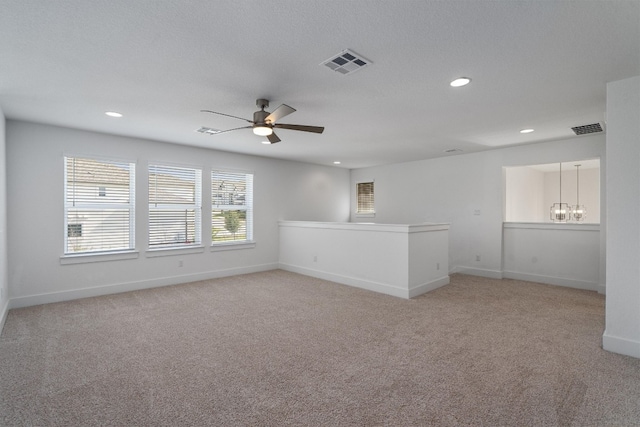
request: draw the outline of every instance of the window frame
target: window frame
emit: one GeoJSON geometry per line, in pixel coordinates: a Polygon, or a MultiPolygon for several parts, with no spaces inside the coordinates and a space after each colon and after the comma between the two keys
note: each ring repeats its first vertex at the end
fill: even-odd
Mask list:
{"type": "MultiPolygon", "coordinates": [[[[89,257],[93,260],[100,258],[117,258],[117,254],[130,254],[135,252],[136,178],[136,162],[129,159],[121,159],[102,156],[78,154],[64,154],[62,159],[63,169],[63,247],[63,254],[60,258],[62,263],[75,263],[71,261],[64,262],[65,259],[69,260],[74,258],[81,259],[89,257]],[[74,159],[110,164],[127,165],[128,183],[128,203],[118,202],[109,203],[105,198],[96,195],[94,203],[76,200],[74,195],[70,197],[69,191],[68,161],[74,159]],[[69,215],[71,209],[83,209],[90,211],[128,210],[128,229],[126,239],[128,243],[127,247],[122,246],[118,248],[77,251],[69,251],[70,238],[83,237],[86,228],[78,221],[69,222],[69,215]],[[74,228],[81,230],[78,236],[70,236],[70,231],[74,228]],[[68,202],[71,197],[73,202],[68,202]]],[[[74,183],[80,182],[76,179],[74,183]]],[[[125,255],[126,259],[130,255],[125,255]]]]}
{"type": "Polygon", "coordinates": [[[255,176],[253,172],[241,170],[236,170],[212,167],[210,176],[211,192],[211,225],[210,229],[211,237],[211,251],[251,248],[255,247],[254,232],[254,192],[253,192],[255,176]],[[220,240],[216,241],[214,238],[214,233],[216,226],[213,214],[217,211],[245,211],[245,239],[240,239],[220,240]],[[226,176],[237,178],[241,177],[244,182],[244,204],[227,204],[217,203],[219,197],[215,196],[219,194],[215,189],[217,180],[216,175],[226,176]]]}
{"type": "Polygon", "coordinates": [[[147,251],[151,253],[158,252],[172,252],[174,249],[181,253],[186,252],[193,249],[202,247],[202,220],[203,168],[198,165],[175,164],[170,162],[158,161],[150,161],[147,166],[147,191],[148,201],[147,224],[147,251]],[[156,172],[161,171],[167,172],[174,170],[179,177],[181,171],[194,171],[193,190],[194,199],[192,203],[158,203],[158,199],[152,200],[151,192],[152,182],[152,168],[157,168],[156,172]],[[192,209],[194,213],[193,226],[193,242],[186,242],[189,232],[185,232],[185,242],[169,242],[167,241],[152,245],[151,227],[155,223],[152,219],[152,212],[172,212],[183,211],[187,212],[192,209]]]}
{"type": "Polygon", "coordinates": [[[375,217],[376,212],[375,207],[375,179],[370,179],[368,180],[360,180],[355,183],[355,217],[375,217]],[[372,189],[371,194],[371,206],[370,210],[364,211],[360,211],[360,185],[370,184],[372,189]]]}

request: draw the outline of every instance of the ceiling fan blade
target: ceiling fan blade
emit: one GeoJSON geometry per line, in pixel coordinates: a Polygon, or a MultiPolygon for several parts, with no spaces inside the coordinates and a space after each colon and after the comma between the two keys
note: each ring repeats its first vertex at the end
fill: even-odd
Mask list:
{"type": "Polygon", "coordinates": [[[273,127],[275,128],[279,128],[293,130],[309,132],[318,133],[323,133],[324,129],[324,127],[312,126],[303,125],[283,124],[274,124],[273,127]]]}
{"type": "Polygon", "coordinates": [[[295,109],[285,104],[282,104],[271,113],[265,118],[265,122],[274,123],[280,119],[296,111],[295,109]]]}
{"type": "Polygon", "coordinates": [[[201,112],[203,112],[215,114],[229,117],[238,119],[243,120],[250,123],[253,123],[253,121],[243,118],[227,114],[213,111],[209,110],[201,110],[201,112]]]}
{"type": "Polygon", "coordinates": [[[267,137],[271,144],[274,144],[281,141],[281,139],[274,133],[271,134],[267,136],[267,137]]]}
{"type": "Polygon", "coordinates": [[[254,126],[243,126],[245,127],[234,128],[226,130],[223,130],[213,133],[210,134],[215,135],[222,133],[224,133],[241,129],[249,129],[253,127],[254,126]]]}

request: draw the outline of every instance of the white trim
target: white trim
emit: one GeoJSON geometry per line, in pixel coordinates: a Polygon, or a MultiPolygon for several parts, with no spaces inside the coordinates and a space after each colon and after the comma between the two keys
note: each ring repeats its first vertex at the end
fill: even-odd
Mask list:
{"type": "Polygon", "coordinates": [[[304,221],[278,221],[279,227],[284,227],[324,229],[349,230],[358,231],[371,231],[384,232],[401,233],[405,234],[410,233],[427,232],[448,230],[450,228],[449,224],[439,223],[407,224],[390,224],[368,223],[346,222],[326,222],[304,221]]]}
{"type": "Polygon", "coordinates": [[[77,264],[97,262],[113,261],[135,259],[139,257],[139,252],[135,249],[130,251],[104,252],[87,252],[75,254],[68,254],[60,256],[60,264],[63,265],[77,264]]]}
{"type": "Polygon", "coordinates": [[[597,291],[599,294],[606,295],[606,284],[598,284],[597,291]]]}
{"type": "Polygon", "coordinates": [[[449,283],[449,275],[445,276],[426,283],[415,286],[409,289],[400,288],[389,284],[326,272],[292,265],[280,262],[279,267],[280,269],[337,283],[392,296],[405,299],[409,299],[438,288],[449,283]]]}
{"type": "Polygon", "coordinates": [[[147,173],[149,170],[149,166],[153,165],[156,166],[164,166],[176,168],[187,169],[198,169],[203,171],[205,165],[201,163],[178,162],[162,160],[148,159],[146,165],[147,173]]]}
{"type": "Polygon", "coordinates": [[[551,276],[540,275],[510,271],[502,271],[503,278],[533,282],[567,287],[593,291],[597,291],[599,287],[597,283],[574,279],[551,276]]]}
{"type": "Polygon", "coordinates": [[[306,268],[283,263],[279,263],[279,268],[288,271],[325,280],[334,282],[345,285],[351,286],[400,298],[408,299],[408,290],[393,286],[383,283],[330,273],[306,268]]]}
{"type": "Polygon", "coordinates": [[[212,243],[210,250],[212,252],[233,250],[248,249],[255,248],[257,242],[253,241],[229,241],[231,242],[212,243]]]}
{"type": "Polygon", "coordinates": [[[476,276],[489,278],[494,279],[503,279],[503,272],[499,270],[484,269],[471,267],[461,266],[456,266],[450,269],[450,274],[456,273],[465,274],[476,276]]]}
{"type": "Polygon", "coordinates": [[[3,306],[0,310],[0,335],[1,335],[8,315],[9,309],[10,300],[8,298],[3,306]]]}
{"type": "Polygon", "coordinates": [[[450,278],[448,275],[442,277],[423,284],[419,285],[413,287],[408,290],[408,298],[412,298],[417,296],[431,291],[450,283],[450,278]]]}
{"type": "Polygon", "coordinates": [[[596,232],[600,231],[600,224],[568,223],[542,223],[520,222],[504,222],[502,227],[509,229],[516,229],[559,230],[582,231],[589,231],[596,232]]]}
{"type": "Polygon", "coordinates": [[[166,286],[182,284],[199,281],[272,270],[278,268],[278,263],[268,263],[244,267],[216,270],[200,273],[175,276],[170,276],[156,279],[105,285],[94,287],[25,296],[10,299],[9,304],[10,309],[78,299],[133,291],[166,286]]]}
{"type": "Polygon", "coordinates": [[[605,329],[602,340],[603,345],[603,349],[609,351],[620,354],[637,358],[640,358],[640,342],[620,337],[614,336],[609,335],[605,329]]]}

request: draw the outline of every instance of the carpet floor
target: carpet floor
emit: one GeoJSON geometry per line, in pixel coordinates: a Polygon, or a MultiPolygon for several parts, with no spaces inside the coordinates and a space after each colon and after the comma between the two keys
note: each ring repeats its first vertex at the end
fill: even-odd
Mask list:
{"type": "Polygon", "coordinates": [[[607,352],[600,347],[604,324],[604,297],[593,292],[510,280],[496,280],[457,274],[451,276],[451,284],[411,300],[404,300],[279,270],[11,310],[0,338],[0,424],[7,426],[409,426],[640,426],[640,360],[607,352]]]}

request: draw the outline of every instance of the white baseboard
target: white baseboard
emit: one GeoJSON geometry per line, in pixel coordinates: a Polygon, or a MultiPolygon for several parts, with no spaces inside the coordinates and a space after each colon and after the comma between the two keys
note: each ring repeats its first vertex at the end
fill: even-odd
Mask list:
{"type": "Polygon", "coordinates": [[[351,277],[303,267],[295,266],[290,264],[280,263],[279,268],[285,270],[342,284],[397,297],[407,299],[414,297],[438,288],[449,283],[449,276],[445,276],[423,284],[407,289],[394,286],[389,284],[351,277]]]}
{"type": "Polygon", "coordinates": [[[606,294],[606,285],[604,284],[599,284],[597,290],[599,294],[607,295],[606,294]]]}
{"type": "Polygon", "coordinates": [[[2,334],[2,330],[3,330],[8,313],[9,309],[9,299],[8,301],[7,299],[0,310],[0,334],[2,334]]]}
{"type": "Polygon", "coordinates": [[[279,263],[279,268],[288,271],[338,283],[384,294],[407,299],[408,297],[408,290],[382,283],[365,280],[347,276],[340,275],[323,271],[306,268],[283,263],[279,263]]]}
{"type": "Polygon", "coordinates": [[[442,277],[420,285],[410,288],[408,292],[408,298],[412,298],[417,296],[431,291],[450,283],[450,278],[447,274],[447,276],[442,277]]]}
{"type": "Polygon", "coordinates": [[[603,347],[605,350],[620,354],[637,358],[640,358],[640,342],[619,337],[609,335],[605,329],[603,336],[603,347]]]}
{"type": "Polygon", "coordinates": [[[597,291],[599,287],[597,283],[579,280],[557,277],[532,274],[510,271],[503,271],[503,278],[534,282],[567,287],[586,290],[597,291]]]}
{"type": "Polygon", "coordinates": [[[499,270],[482,269],[478,268],[462,266],[454,266],[450,272],[451,274],[456,273],[465,274],[483,277],[495,279],[503,279],[503,272],[499,270]]]}
{"type": "Polygon", "coordinates": [[[235,268],[169,277],[101,286],[64,291],[13,298],[9,300],[9,309],[18,308],[50,303],[66,301],[78,299],[146,289],[212,279],[271,270],[279,268],[277,263],[270,263],[245,267],[235,268]]]}

